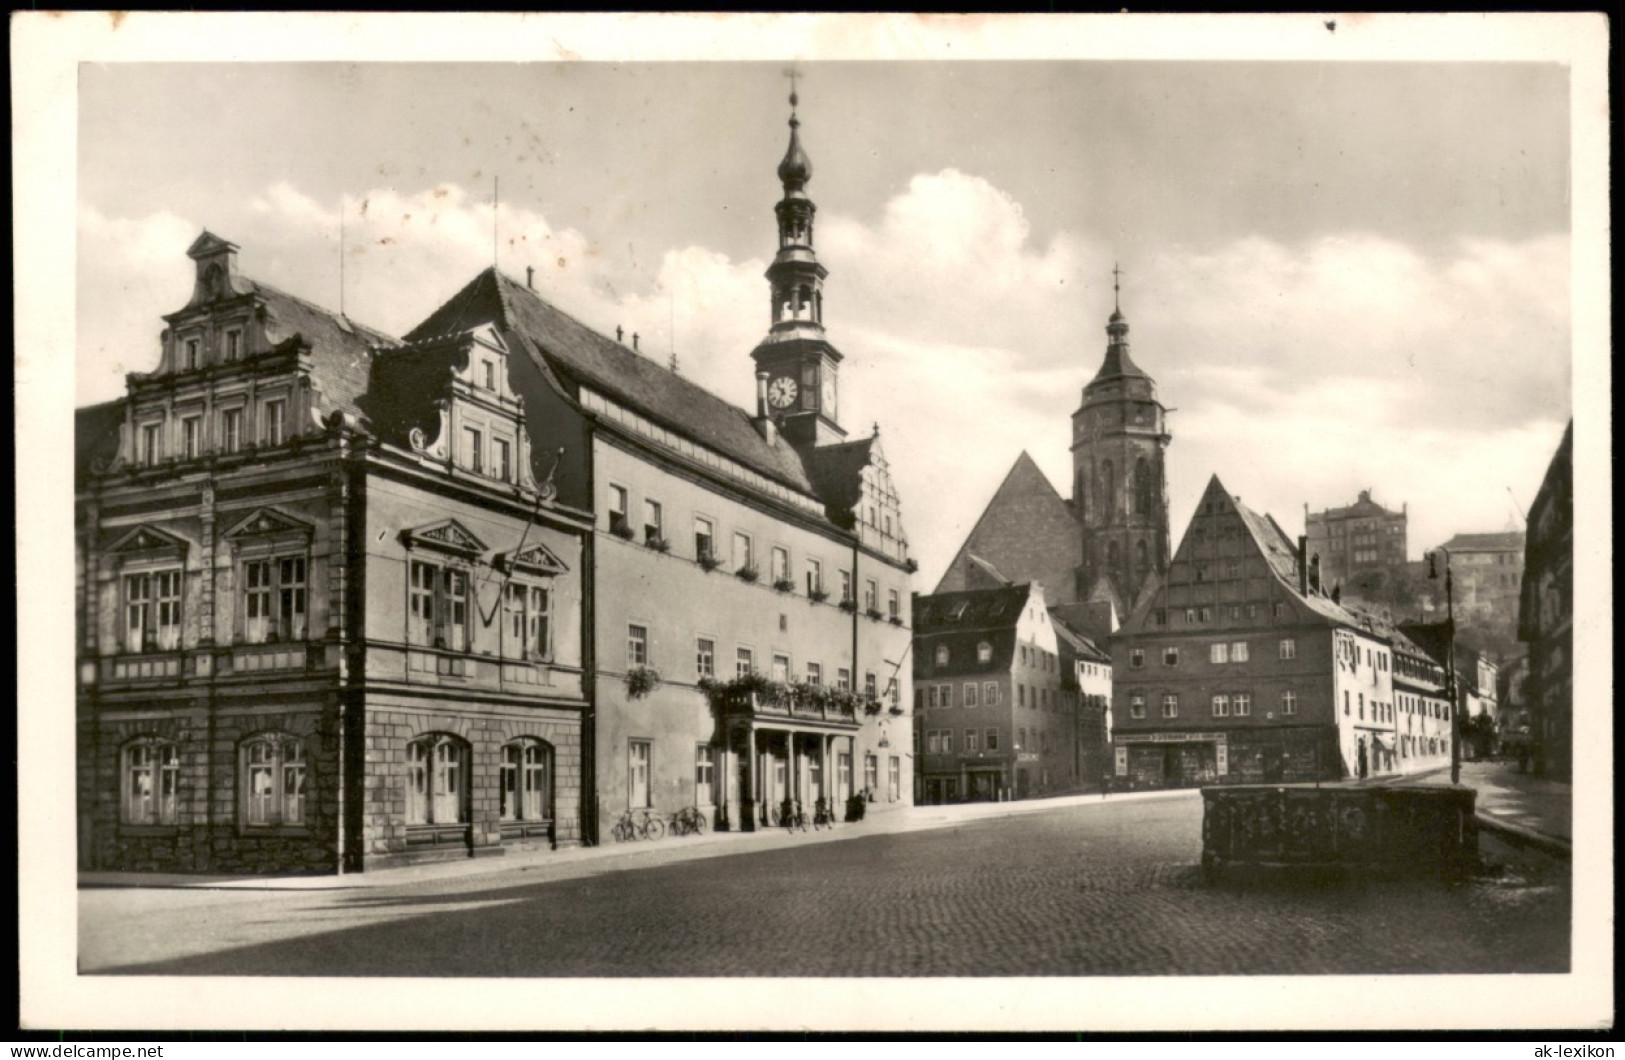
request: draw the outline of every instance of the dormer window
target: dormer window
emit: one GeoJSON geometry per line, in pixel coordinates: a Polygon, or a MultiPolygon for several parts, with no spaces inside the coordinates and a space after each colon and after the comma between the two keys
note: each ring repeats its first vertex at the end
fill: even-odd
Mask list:
{"type": "Polygon", "coordinates": [[[466,426],[463,430],[464,442],[464,463],[467,468],[476,473],[483,473],[483,435],[481,431],[466,426]]]}
{"type": "Polygon", "coordinates": [[[977,661],[980,663],[989,663],[992,659],[992,645],[986,641],[980,641],[977,646],[977,661]]]}
{"type": "Polygon", "coordinates": [[[510,442],[505,439],[495,439],[493,445],[492,475],[502,481],[508,481],[511,473],[510,464],[510,442]]]}
{"type": "Polygon", "coordinates": [[[224,360],[229,363],[240,359],[242,352],[242,333],[240,329],[228,329],[225,333],[225,339],[224,360]]]}
{"type": "Polygon", "coordinates": [[[481,364],[483,383],[485,389],[494,391],[496,389],[495,376],[495,370],[493,362],[489,360],[482,360],[481,364]]]}
{"type": "Polygon", "coordinates": [[[200,340],[196,338],[185,339],[184,348],[184,356],[183,367],[187,370],[193,370],[199,367],[200,345],[200,340]]]}
{"type": "Polygon", "coordinates": [[[950,650],[948,646],[944,645],[938,645],[935,650],[935,665],[939,666],[947,666],[950,660],[950,650]]]}

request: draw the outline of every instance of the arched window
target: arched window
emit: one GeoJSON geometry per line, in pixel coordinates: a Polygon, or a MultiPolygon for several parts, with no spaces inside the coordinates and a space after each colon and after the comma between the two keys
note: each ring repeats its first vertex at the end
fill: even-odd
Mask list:
{"type": "Polygon", "coordinates": [[[1085,471],[1077,471],[1074,496],[1078,511],[1079,518],[1087,522],[1091,510],[1090,501],[1090,492],[1085,471]]]}
{"type": "Polygon", "coordinates": [[[987,663],[991,661],[992,657],[992,647],[990,643],[986,641],[978,642],[977,651],[977,661],[980,663],[987,663]]]}
{"type": "Polygon", "coordinates": [[[1135,503],[1135,510],[1137,514],[1149,514],[1152,510],[1152,501],[1153,495],[1151,470],[1148,461],[1142,457],[1137,460],[1134,476],[1135,503]]]}
{"type": "Polygon", "coordinates": [[[436,734],[421,738],[408,744],[406,820],[408,824],[450,824],[466,821],[468,817],[467,774],[467,749],[465,744],[454,737],[436,734]]]}
{"type": "Polygon", "coordinates": [[[935,663],[938,667],[947,665],[950,659],[950,651],[947,645],[938,645],[935,650],[935,663]]]}
{"type": "Polygon", "coordinates": [[[242,823],[247,827],[302,826],[306,820],[307,767],[303,742],[298,739],[277,734],[265,734],[246,740],[241,749],[240,782],[242,823]]]}
{"type": "Polygon", "coordinates": [[[552,816],[551,795],[552,750],[548,745],[536,739],[524,739],[503,746],[500,768],[500,819],[506,822],[515,821],[534,822],[548,820],[552,816]]]}
{"type": "Polygon", "coordinates": [[[1149,552],[1147,544],[1143,538],[1136,542],[1135,551],[1136,570],[1143,575],[1149,571],[1149,552]]]}
{"type": "Polygon", "coordinates": [[[1118,541],[1112,541],[1108,543],[1108,567],[1113,570],[1120,568],[1121,564],[1121,553],[1118,541]]]}
{"type": "Polygon", "coordinates": [[[1110,461],[1105,461],[1101,463],[1099,483],[1100,487],[1099,507],[1101,513],[1109,523],[1115,510],[1114,477],[1113,467],[1110,461]]]}
{"type": "Polygon", "coordinates": [[[149,737],[125,748],[123,759],[123,780],[122,815],[124,823],[134,825],[172,825],[177,823],[179,767],[178,751],[173,743],[149,737]]]}

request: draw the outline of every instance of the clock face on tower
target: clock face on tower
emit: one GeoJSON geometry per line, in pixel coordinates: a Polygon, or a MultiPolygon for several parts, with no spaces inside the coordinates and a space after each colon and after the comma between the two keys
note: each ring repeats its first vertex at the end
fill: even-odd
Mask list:
{"type": "Polygon", "coordinates": [[[771,381],[768,388],[768,401],[775,409],[787,409],[795,402],[798,391],[798,386],[794,379],[788,376],[779,376],[771,381]]]}

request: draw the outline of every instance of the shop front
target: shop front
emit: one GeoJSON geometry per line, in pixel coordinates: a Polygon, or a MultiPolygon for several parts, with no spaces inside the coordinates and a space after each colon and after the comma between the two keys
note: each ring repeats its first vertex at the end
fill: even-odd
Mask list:
{"type": "Polygon", "coordinates": [[[1173,788],[1197,786],[1219,782],[1228,772],[1229,745],[1226,733],[1192,733],[1182,732],[1126,733],[1119,730],[1115,735],[1114,784],[1129,788],[1173,788]]]}

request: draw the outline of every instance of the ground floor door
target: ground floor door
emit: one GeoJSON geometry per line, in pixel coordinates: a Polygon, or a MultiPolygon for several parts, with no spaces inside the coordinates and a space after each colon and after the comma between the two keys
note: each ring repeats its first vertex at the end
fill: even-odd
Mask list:
{"type": "Polygon", "coordinates": [[[1263,780],[1267,783],[1281,782],[1284,774],[1281,747],[1277,746],[1266,745],[1262,752],[1263,756],[1262,769],[1263,780]]]}
{"type": "Polygon", "coordinates": [[[1027,798],[1030,792],[1030,774],[1028,768],[1022,767],[1017,770],[1016,783],[1016,797],[1022,799],[1027,798]]]}
{"type": "Polygon", "coordinates": [[[967,773],[967,798],[973,801],[997,801],[1001,777],[1000,772],[995,770],[978,770],[967,773]]]}

